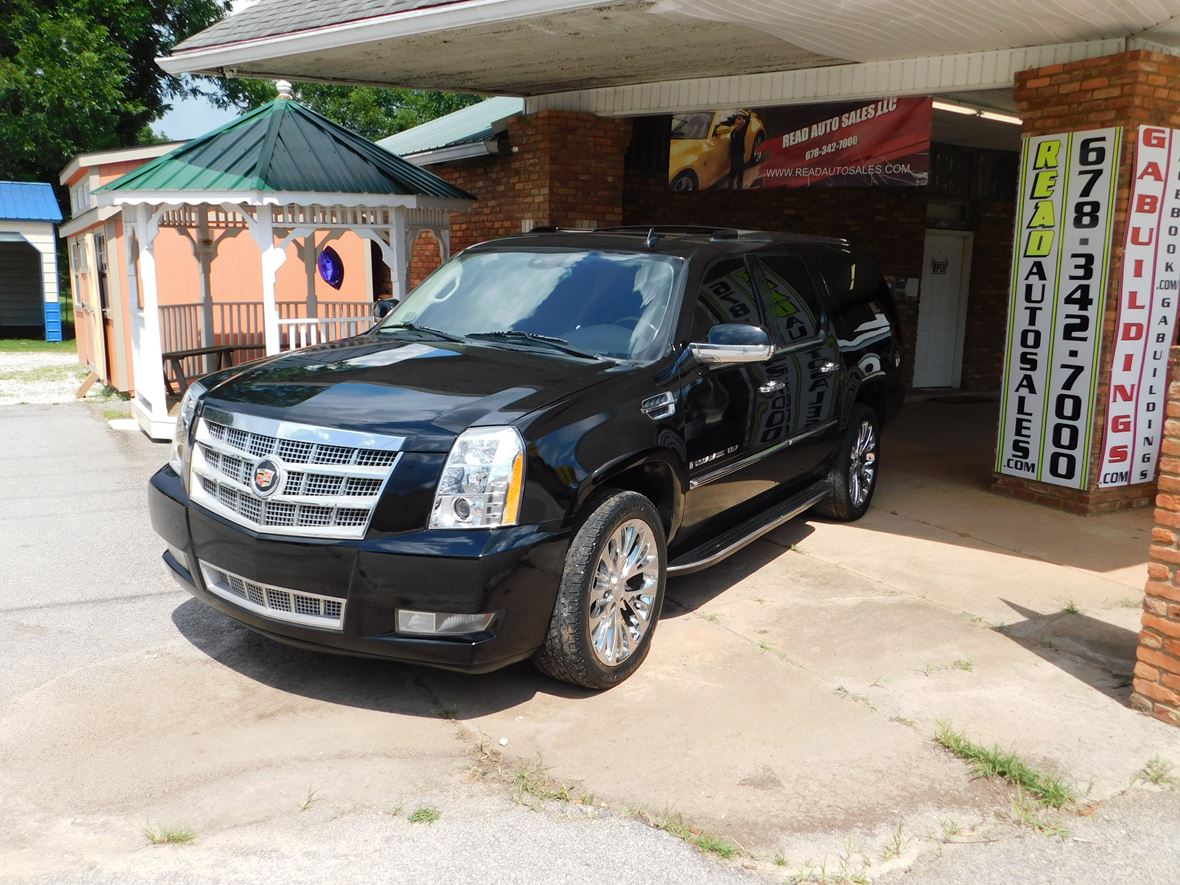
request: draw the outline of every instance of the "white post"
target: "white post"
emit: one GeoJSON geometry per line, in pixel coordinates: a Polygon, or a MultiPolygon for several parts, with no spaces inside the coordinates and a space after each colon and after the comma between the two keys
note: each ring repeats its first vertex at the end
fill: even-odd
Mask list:
{"type": "MultiPolygon", "coordinates": [[[[194,251],[199,267],[199,286],[201,302],[201,347],[211,347],[215,341],[213,304],[211,290],[211,265],[216,249],[216,244],[211,235],[208,222],[208,206],[203,204],[198,207],[198,228],[194,251]]],[[[213,355],[206,355],[203,359],[205,372],[213,371],[213,355]]]]}
{"type": "Polygon", "coordinates": [[[315,232],[306,235],[303,239],[302,249],[306,278],[307,289],[306,294],[307,316],[309,319],[318,318],[318,302],[316,292],[317,258],[318,252],[315,241],[315,232]]]}
{"type": "Polygon", "coordinates": [[[393,254],[394,266],[391,270],[393,274],[393,296],[398,302],[403,301],[408,293],[409,250],[406,239],[407,233],[405,210],[400,207],[393,209],[393,228],[390,234],[390,243],[393,254]]]}
{"type": "Polygon", "coordinates": [[[144,428],[152,439],[166,439],[171,437],[172,423],[169,419],[164,372],[161,353],[162,346],[159,309],[157,268],[154,253],[154,241],[159,229],[159,219],[148,205],[137,205],[136,210],[136,236],[139,243],[139,263],[143,304],[143,318],[142,335],[139,345],[140,360],[135,381],[137,401],[141,399],[148,425],[144,428]]]}
{"type": "Polygon", "coordinates": [[[277,271],[286,259],[285,249],[274,242],[272,208],[268,205],[259,207],[256,222],[251,228],[261,252],[263,312],[266,354],[271,355],[277,354],[281,348],[276,297],[276,283],[277,271]]]}

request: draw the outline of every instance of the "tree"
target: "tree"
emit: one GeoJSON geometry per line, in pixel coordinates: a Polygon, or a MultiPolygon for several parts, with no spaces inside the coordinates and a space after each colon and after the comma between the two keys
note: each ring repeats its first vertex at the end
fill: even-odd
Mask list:
{"type": "Polygon", "coordinates": [[[62,167],[76,153],[138,144],[143,133],[151,134],[150,124],[168,110],[170,99],[204,92],[203,84],[171,77],[155,65],[155,58],[165,53],[180,39],[213,23],[227,13],[231,0],[0,0],[0,178],[55,181],[62,167]]]}
{"type": "MultiPolygon", "coordinates": [[[[294,98],[337,123],[371,140],[379,139],[478,102],[482,97],[466,94],[396,88],[354,87],[312,83],[295,83],[292,89],[294,98]]],[[[275,98],[276,90],[273,80],[230,80],[222,85],[222,104],[246,110],[259,106],[275,98]]]]}

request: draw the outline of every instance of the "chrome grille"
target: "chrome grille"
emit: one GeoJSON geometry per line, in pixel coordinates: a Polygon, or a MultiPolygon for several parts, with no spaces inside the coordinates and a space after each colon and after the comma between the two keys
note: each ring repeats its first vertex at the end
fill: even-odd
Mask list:
{"type": "Polygon", "coordinates": [[[204,561],[199,561],[207,591],[242,607],[274,619],[326,629],[342,630],[346,600],[278,587],[247,579],[204,561]]]}
{"type": "Polygon", "coordinates": [[[192,458],[192,501],[258,532],[324,538],[363,538],[377,502],[398,458],[403,438],[284,422],[209,408],[198,421],[192,458]],[[267,498],[259,494],[253,484],[255,468],[265,458],[277,464],[283,474],[280,487],[267,498]]]}

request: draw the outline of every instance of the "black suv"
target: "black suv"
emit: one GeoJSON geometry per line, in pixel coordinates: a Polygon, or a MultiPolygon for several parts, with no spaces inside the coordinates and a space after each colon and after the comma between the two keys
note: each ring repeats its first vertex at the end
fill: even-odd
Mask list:
{"type": "Polygon", "coordinates": [[[903,394],[896,315],[886,283],[871,261],[842,240],[728,230],[642,227],[591,231],[546,231],[484,243],[453,257],[364,335],[224,370],[190,386],[181,403],[171,459],[150,481],[151,522],[168,546],[163,558],[180,581],[201,601],[266,635],[301,647],[486,672],[528,657],[550,676],[590,688],[608,688],[629,676],[647,655],[669,577],[707,568],[804,510],[853,521],[868,509],[878,473],[881,429],[899,410],[903,394]]]}

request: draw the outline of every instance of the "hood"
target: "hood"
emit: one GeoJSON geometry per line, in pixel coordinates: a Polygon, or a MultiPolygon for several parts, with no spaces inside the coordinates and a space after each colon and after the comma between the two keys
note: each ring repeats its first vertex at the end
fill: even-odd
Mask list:
{"type": "Polygon", "coordinates": [[[209,388],[207,401],[225,409],[307,424],[406,437],[406,451],[448,451],[457,434],[471,425],[506,424],[592,385],[625,367],[609,361],[582,361],[522,348],[402,339],[375,339],[364,337],[326,344],[233,369],[202,380],[209,388]]]}

